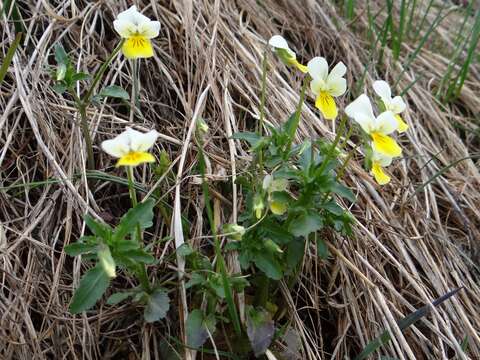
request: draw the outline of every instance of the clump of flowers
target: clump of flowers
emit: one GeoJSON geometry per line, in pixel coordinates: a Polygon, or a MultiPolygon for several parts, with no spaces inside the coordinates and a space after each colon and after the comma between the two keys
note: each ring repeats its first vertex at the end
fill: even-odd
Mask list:
{"type": "Polygon", "coordinates": [[[131,6],[130,8],[118,14],[117,18],[114,22],[114,27],[118,34],[125,40],[122,46],[122,52],[127,58],[132,59],[152,57],[154,54],[151,40],[159,35],[160,25],[159,21],[153,21],[139,12],[135,6],[131,6]]]}

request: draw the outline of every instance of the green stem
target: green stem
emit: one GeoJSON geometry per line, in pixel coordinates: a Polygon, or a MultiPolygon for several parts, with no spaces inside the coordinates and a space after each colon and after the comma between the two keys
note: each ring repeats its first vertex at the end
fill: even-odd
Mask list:
{"type": "MultiPolygon", "coordinates": [[[[135,186],[134,180],[133,167],[128,165],[126,168],[128,183],[129,192],[132,204],[132,208],[136,207],[138,203],[135,186]]],[[[146,265],[139,265],[137,274],[142,287],[147,293],[151,293],[151,288],[146,269],[146,265]]],[[[140,247],[143,247],[143,242],[141,229],[139,224],[136,225],[137,239],[140,247]]]]}
{"type": "Polygon", "coordinates": [[[118,53],[121,49],[125,40],[126,39],[122,39],[121,41],[102,65],[96,73],[92,82],[86,94],[82,99],[83,104],[86,106],[89,104],[94,91],[96,86],[100,80],[102,75],[106,70],[112,61],[113,59],[118,53]]]}
{"type": "Polygon", "coordinates": [[[217,261],[216,264],[216,269],[221,275],[225,294],[225,298],[231,319],[233,321],[234,329],[238,336],[240,336],[242,332],[238,314],[234,303],[231,286],[229,281],[224,258],[222,252],[216,228],[210,203],[210,199],[208,186],[205,175],[205,159],[203,149],[203,143],[201,139],[197,139],[197,143],[199,152],[199,167],[202,178],[202,189],[205,201],[205,206],[207,213],[207,215],[214,240],[214,248],[217,261]]]}
{"type": "Polygon", "coordinates": [[[80,115],[80,123],[82,132],[85,142],[87,150],[87,162],[89,170],[95,170],[95,165],[93,147],[86,115],[86,108],[84,104],[78,103],[78,108],[80,115]]]}
{"type": "Polygon", "coordinates": [[[292,127],[289,132],[289,138],[286,150],[287,157],[291,149],[292,144],[294,140],[295,134],[299,125],[300,121],[300,116],[302,108],[305,98],[306,91],[310,78],[308,74],[304,79],[300,95],[299,102],[298,102],[295,114],[294,122],[292,127]]]}

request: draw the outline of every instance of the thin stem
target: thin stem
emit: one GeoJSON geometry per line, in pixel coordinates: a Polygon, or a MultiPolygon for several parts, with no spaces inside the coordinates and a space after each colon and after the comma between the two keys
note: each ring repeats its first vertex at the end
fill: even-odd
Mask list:
{"type": "Polygon", "coordinates": [[[199,153],[199,167],[202,178],[202,188],[205,201],[205,206],[210,226],[214,239],[214,249],[217,260],[216,265],[217,270],[221,275],[223,285],[225,293],[225,298],[230,315],[236,333],[240,336],[241,334],[241,327],[238,314],[233,299],[231,286],[229,281],[224,258],[222,252],[219,238],[218,237],[217,231],[213,217],[212,209],[210,203],[210,199],[208,186],[205,175],[205,159],[203,149],[203,144],[202,139],[198,138],[197,142],[199,153]]]}
{"type": "Polygon", "coordinates": [[[80,114],[80,123],[82,132],[85,142],[87,150],[87,165],[89,170],[95,170],[95,165],[93,148],[92,141],[89,130],[86,113],[86,109],[85,104],[79,103],[78,109],[80,114]]]}
{"type": "MultiPolygon", "coordinates": [[[[132,208],[136,207],[138,203],[135,186],[134,180],[133,167],[128,165],[126,168],[128,183],[129,192],[132,204],[132,208]]],[[[138,266],[138,270],[137,274],[139,278],[141,285],[148,294],[151,290],[151,288],[146,269],[146,267],[143,263],[138,266]]],[[[143,247],[143,241],[141,229],[139,224],[136,225],[137,239],[140,247],[143,247]]]]}
{"type": "Polygon", "coordinates": [[[259,135],[262,135],[263,130],[263,126],[265,115],[266,90],[267,67],[267,53],[268,55],[267,48],[264,52],[262,64],[261,94],[260,111],[260,116],[258,132],[259,135]]]}
{"type": "Polygon", "coordinates": [[[99,81],[100,81],[101,77],[108,67],[113,59],[118,53],[121,49],[125,40],[123,38],[107,59],[102,65],[96,73],[92,82],[86,94],[82,99],[83,104],[86,106],[89,104],[95,88],[99,81]]]}
{"type": "Polygon", "coordinates": [[[296,132],[300,122],[300,116],[302,108],[305,98],[306,90],[310,79],[310,75],[306,75],[303,81],[303,83],[300,95],[295,114],[294,123],[292,127],[289,132],[289,138],[286,151],[287,156],[290,151],[295,135],[296,132]]]}

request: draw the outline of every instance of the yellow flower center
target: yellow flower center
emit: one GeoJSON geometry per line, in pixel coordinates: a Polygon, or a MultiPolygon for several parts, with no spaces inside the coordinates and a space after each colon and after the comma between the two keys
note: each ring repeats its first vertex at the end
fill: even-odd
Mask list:
{"type": "Polygon", "coordinates": [[[116,165],[117,167],[122,166],[137,166],[143,163],[146,163],[155,162],[155,160],[154,156],[147,152],[133,151],[121,157],[118,161],[116,165]]]}
{"type": "Polygon", "coordinates": [[[130,59],[141,58],[147,58],[153,56],[153,48],[150,39],[148,39],[143,36],[137,34],[126,39],[122,47],[122,51],[125,56],[130,59]]]}
{"type": "Polygon", "coordinates": [[[316,99],[315,105],[322,113],[325,118],[325,119],[332,120],[336,118],[338,113],[338,112],[334,98],[327,92],[325,91],[320,91],[316,99]]]}
{"type": "Polygon", "coordinates": [[[374,146],[377,151],[382,154],[392,157],[401,156],[402,150],[393,138],[378,132],[373,132],[369,135],[371,135],[374,146]]]}

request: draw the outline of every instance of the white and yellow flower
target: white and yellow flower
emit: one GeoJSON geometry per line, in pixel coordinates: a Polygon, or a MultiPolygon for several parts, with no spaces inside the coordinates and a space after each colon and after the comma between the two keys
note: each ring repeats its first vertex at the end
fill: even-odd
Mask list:
{"type": "Polygon", "coordinates": [[[300,63],[296,58],[296,53],[290,49],[286,40],[282,36],[278,35],[273,35],[270,39],[268,43],[274,50],[281,60],[287,65],[292,65],[298,68],[301,72],[305,73],[308,71],[306,66],[300,63]]]}
{"type": "Polygon", "coordinates": [[[153,155],[147,152],[154,144],[159,135],[157,131],[153,130],[146,133],[142,133],[127,127],[125,131],[116,137],[102,142],[101,147],[105,152],[114,157],[119,159],[116,164],[116,166],[136,166],[145,163],[155,162],[155,159],[153,155]]]}
{"type": "Polygon", "coordinates": [[[122,47],[122,52],[127,58],[131,59],[152,57],[154,55],[151,40],[159,35],[160,25],[159,21],[153,21],[139,12],[135,6],[131,6],[129,9],[118,14],[117,18],[113,23],[115,29],[125,41],[122,47]]]}
{"type": "Polygon", "coordinates": [[[309,61],[307,65],[308,71],[312,79],[310,86],[312,91],[316,96],[315,106],[320,110],[325,118],[331,120],[337,118],[338,112],[334,98],[342,95],[345,93],[347,86],[345,77],[343,78],[347,70],[345,65],[341,62],[337,63],[335,67],[329,73],[328,69],[329,67],[325,58],[321,57],[315,57],[309,61]]]}
{"type": "Polygon", "coordinates": [[[394,115],[398,123],[398,132],[401,133],[405,132],[408,128],[408,124],[406,124],[400,115],[406,108],[406,104],[400,96],[396,96],[392,98],[390,86],[386,82],[382,80],[378,80],[373,83],[373,87],[376,94],[380,97],[382,101],[386,111],[391,111],[394,115]]]}
{"type": "Polygon", "coordinates": [[[345,111],[348,116],[356,121],[361,127],[370,137],[372,141],[372,148],[376,151],[384,155],[392,157],[401,156],[402,150],[393,138],[389,135],[398,129],[398,124],[392,112],[390,111],[385,111],[375,118],[370,100],[365,94],[362,94],[345,108],[345,111]]]}
{"type": "Polygon", "coordinates": [[[392,163],[392,157],[384,155],[376,151],[374,151],[372,155],[372,166],[370,171],[379,185],[384,185],[390,182],[390,176],[385,173],[384,168],[388,166],[392,163]]]}

